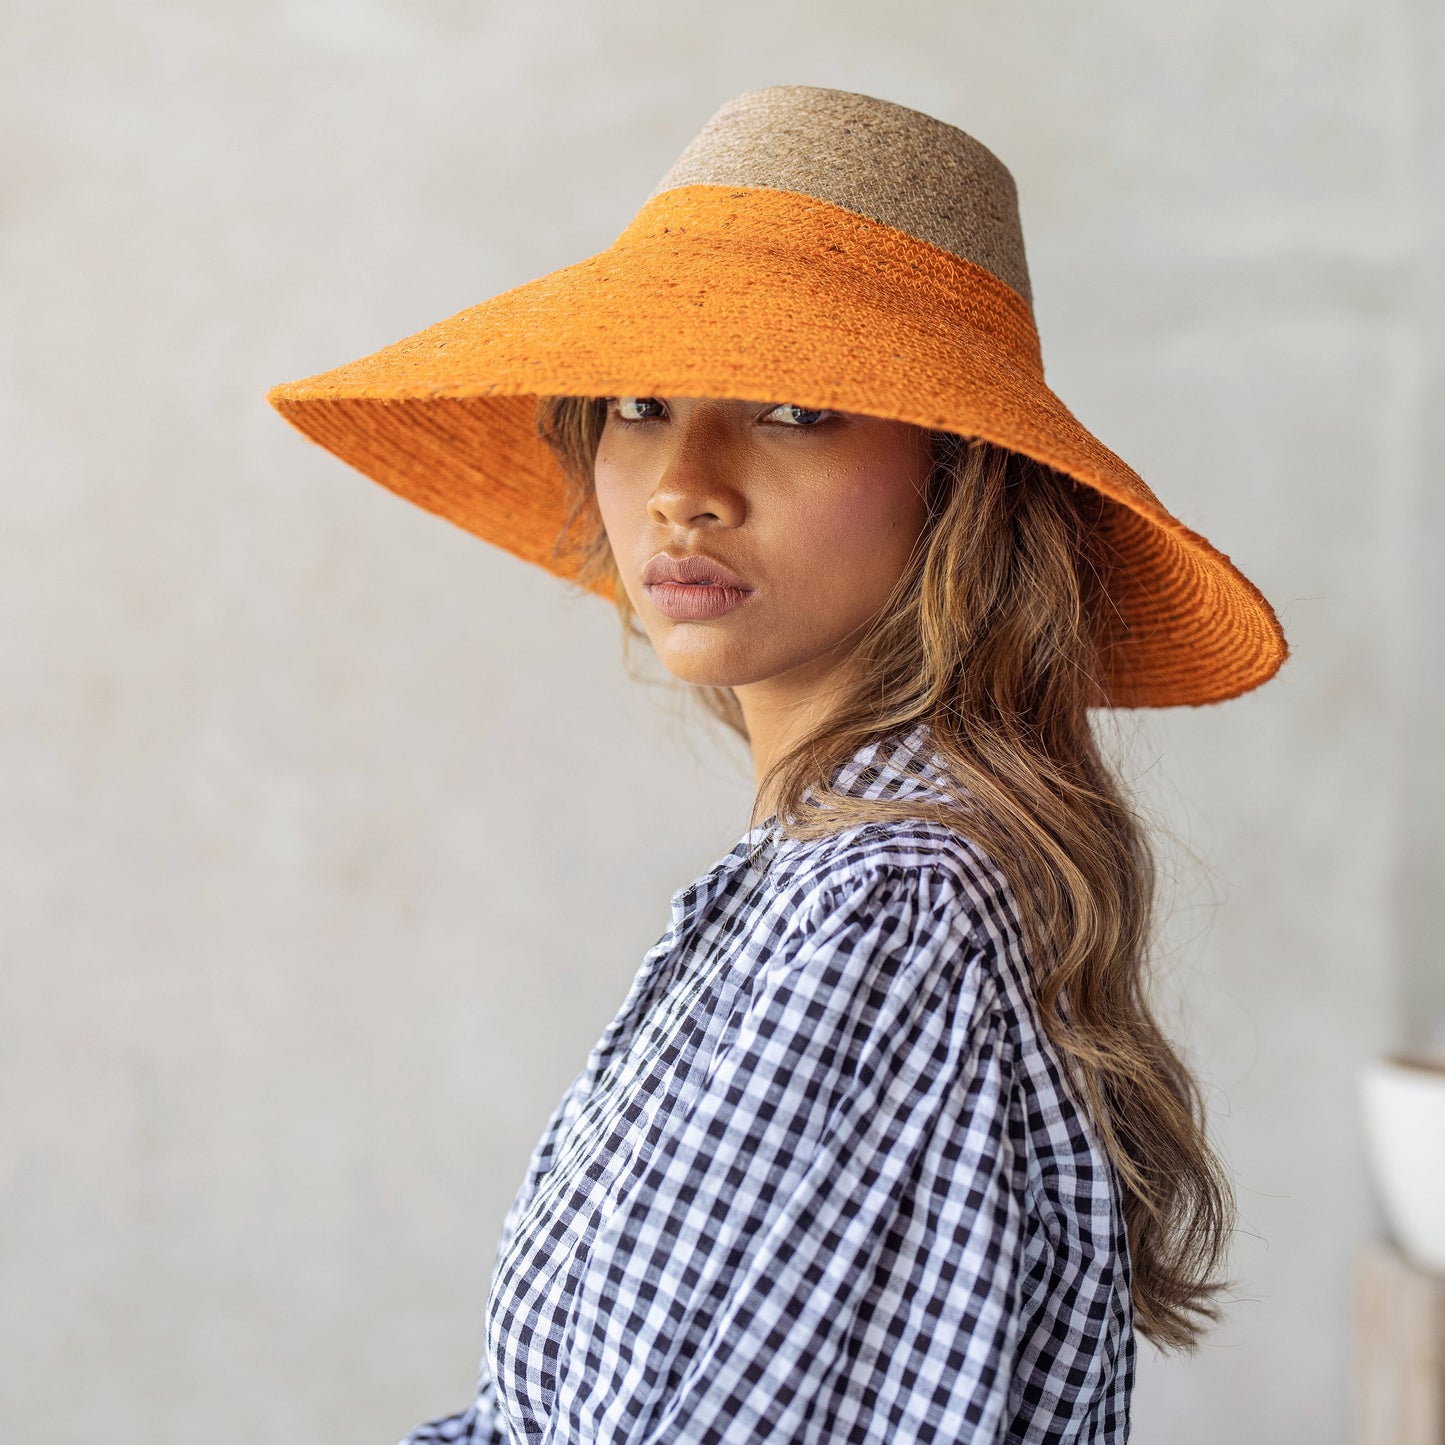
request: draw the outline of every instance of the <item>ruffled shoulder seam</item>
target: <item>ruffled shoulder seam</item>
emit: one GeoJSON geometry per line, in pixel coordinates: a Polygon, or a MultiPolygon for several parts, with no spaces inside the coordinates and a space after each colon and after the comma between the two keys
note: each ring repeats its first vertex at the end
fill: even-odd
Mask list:
{"type": "Polygon", "coordinates": [[[804,926],[812,929],[829,915],[853,903],[877,905],[908,900],[921,909],[968,922],[962,936],[992,948],[992,940],[982,922],[977,899],[952,867],[942,860],[903,861],[873,858],[865,862],[844,861],[838,866],[821,869],[806,881],[806,890],[798,900],[804,926]]]}

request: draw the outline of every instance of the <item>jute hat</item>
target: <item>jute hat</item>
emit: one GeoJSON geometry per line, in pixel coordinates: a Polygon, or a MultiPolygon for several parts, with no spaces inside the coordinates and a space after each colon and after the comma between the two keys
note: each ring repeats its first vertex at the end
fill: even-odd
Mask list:
{"type": "Polygon", "coordinates": [[[752,91],[723,104],[679,157],[616,240],[603,251],[480,303],[351,363],[269,390],[268,401],[307,436],[402,497],[559,576],[576,575],[550,555],[564,519],[564,475],[534,426],[537,395],[694,395],[789,403],[880,416],[984,439],[1057,470],[1102,495],[1106,537],[1117,560],[1108,582],[1116,631],[1107,648],[1109,701],[1117,706],[1195,704],[1231,698],[1271,678],[1287,655],[1281,627],[1267,600],[1225,556],[1165,509],[1142,479],[1077,421],[1045,383],[1014,182],[999,158],[964,131],[900,104],[837,89],[784,85],[752,91]]]}

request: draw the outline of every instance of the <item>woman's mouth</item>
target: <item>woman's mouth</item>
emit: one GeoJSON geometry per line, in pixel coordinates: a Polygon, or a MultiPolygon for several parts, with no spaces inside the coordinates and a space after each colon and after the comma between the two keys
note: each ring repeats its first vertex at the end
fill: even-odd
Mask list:
{"type": "Polygon", "coordinates": [[[726,586],[713,583],[659,582],[646,585],[648,597],[659,612],[675,620],[711,620],[732,611],[752,595],[751,589],[726,586]]]}

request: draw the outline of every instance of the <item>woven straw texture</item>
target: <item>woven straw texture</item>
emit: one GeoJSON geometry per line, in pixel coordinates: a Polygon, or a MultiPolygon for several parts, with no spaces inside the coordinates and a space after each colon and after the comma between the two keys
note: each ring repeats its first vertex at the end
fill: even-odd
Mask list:
{"type": "Polygon", "coordinates": [[[525,560],[568,576],[548,555],[564,519],[562,474],[533,425],[538,394],[717,396],[859,412],[985,438],[1069,475],[1107,499],[1103,520],[1118,561],[1110,575],[1109,701],[1116,706],[1200,704],[1236,696],[1271,678],[1287,655],[1281,628],[1267,600],[1222,553],[1167,512],[1141,478],[1078,422],[1044,382],[1012,180],[994,156],[960,131],[888,101],[812,87],[772,87],[731,102],[716,114],[617,239],[604,251],[494,297],[349,364],[269,390],[268,401],[304,434],[397,494],[525,560]]]}
{"type": "Polygon", "coordinates": [[[775,86],[741,95],[720,108],[665,175],[648,199],[682,185],[760,186],[804,194],[833,203],[907,233],[984,267],[1032,303],[1014,177],[993,153],[967,133],[916,110],[849,92],[801,86],[775,86]]]}

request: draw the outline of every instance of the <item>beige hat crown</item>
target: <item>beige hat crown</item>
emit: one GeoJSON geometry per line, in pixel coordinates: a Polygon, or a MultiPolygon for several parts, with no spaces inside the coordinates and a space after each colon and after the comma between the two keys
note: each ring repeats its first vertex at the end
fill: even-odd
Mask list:
{"type": "Polygon", "coordinates": [[[1033,309],[1015,182],[1004,163],[987,147],[957,127],[897,103],[848,91],[800,85],[779,85],[747,92],[720,107],[670,168],[648,199],[674,188],[694,184],[761,187],[807,195],[840,206],[932,244],[984,268],[1015,291],[1033,309]]]}

